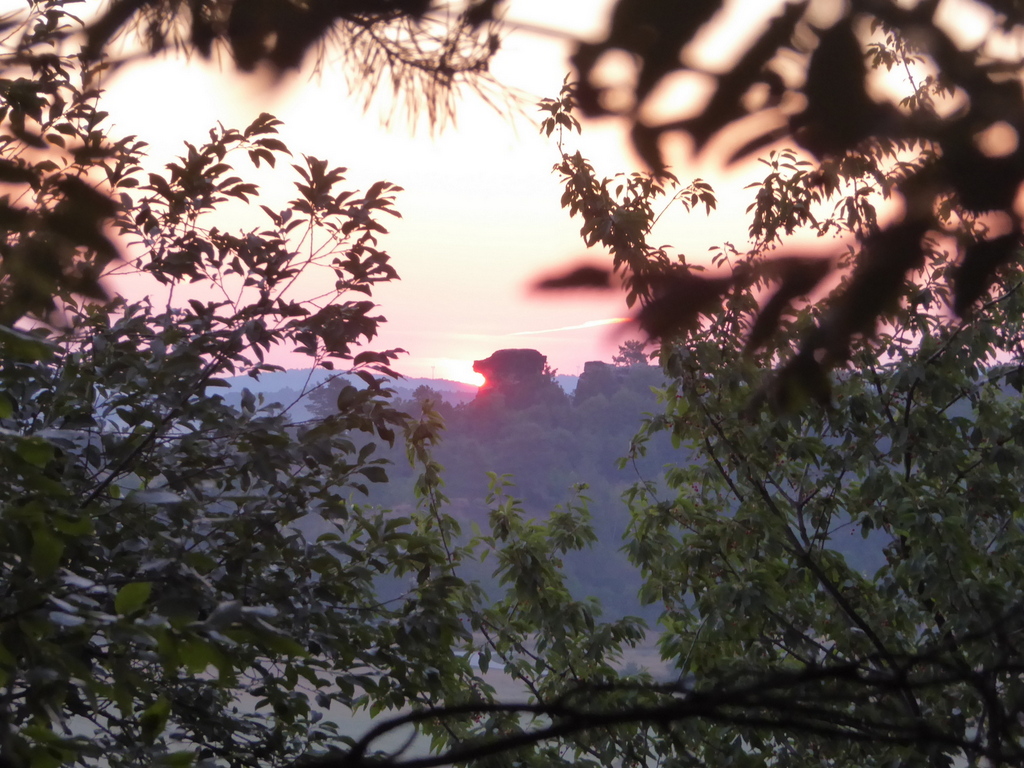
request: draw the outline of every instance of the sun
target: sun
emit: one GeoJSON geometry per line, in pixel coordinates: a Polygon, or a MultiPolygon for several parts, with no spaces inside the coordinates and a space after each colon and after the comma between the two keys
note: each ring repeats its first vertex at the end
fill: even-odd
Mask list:
{"type": "Polygon", "coordinates": [[[433,362],[432,369],[436,378],[454,381],[480,387],[487,381],[483,375],[473,370],[473,361],[469,360],[450,358],[436,358],[433,362]]]}

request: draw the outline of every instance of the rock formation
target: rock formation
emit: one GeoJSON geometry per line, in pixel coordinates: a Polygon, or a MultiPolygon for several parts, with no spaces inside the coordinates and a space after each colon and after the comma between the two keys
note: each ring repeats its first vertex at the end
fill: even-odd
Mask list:
{"type": "Polygon", "coordinates": [[[551,372],[548,368],[546,356],[533,349],[504,349],[497,351],[486,359],[474,361],[473,369],[487,378],[485,384],[479,389],[476,400],[480,402],[491,400],[495,395],[501,395],[506,405],[512,407],[526,407],[545,401],[566,398],[565,394],[554,380],[551,372]]]}

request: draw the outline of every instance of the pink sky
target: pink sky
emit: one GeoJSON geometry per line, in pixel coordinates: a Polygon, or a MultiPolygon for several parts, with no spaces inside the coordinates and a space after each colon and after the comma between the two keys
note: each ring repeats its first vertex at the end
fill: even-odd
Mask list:
{"type": "MultiPolygon", "coordinates": [[[[294,152],[319,156],[350,169],[350,181],[363,187],[382,178],[404,187],[396,203],[403,216],[381,242],[403,279],[377,290],[374,297],[387,321],[377,347],[401,347],[409,351],[396,367],[408,376],[469,379],[472,362],[504,347],[534,347],[542,352],[560,373],[578,374],[587,360],[610,360],[621,342],[636,335],[629,326],[596,323],[628,314],[621,296],[535,295],[528,288],[540,276],[585,255],[578,228],[558,204],[561,190],[550,169],[558,157],[553,141],[538,135],[533,107],[527,107],[528,116],[511,120],[498,115],[470,95],[459,105],[458,124],[433,135],[421,125],[414,134],[404,119],[385,129],[377,113],[364,114],[337,71],[328,70],[319,80],[298,74],[273,90],[256,77],[242,78],[197,60],[168,59],[127,68],[108,84],[105,104],[119,133],[136,133],[151,144],[154,162],[161,165],[181,150],[183,140],[201,141],[216,122],[241,128],[262,111],[272,112],[285,122],[280,134],[294,152]]],[[[696,165],[681,142],[674,149],[675,171],[684,183],[699,175],[715,185],[721,209],[709,217],[674,207],[659,223],[652,240],[698,259],[709,247],[730,241],[742,250],[746,241],[745,209],[754,195],[742,187],[755,176],[734,172],[725,177],[714,164],[696,165]]],[[[528,101],[556,95],[568,70],[568,44],[551,37],[511,32],[491,69],[500,81],[534,95],[528,101]]],[[[599,36],[604,4],[586,0],[510,0],[509,18],[599,36]]],[[[620,125],[609,121],[585,124],[583,136],[570,139],[605,174],[638,170],[620,125]]],[[[708,65],[740,41],[710,35],[708,65]]],[[[269,197],[284,193],[271,177],[265,189],[269,197]]],[[[282,365],[302,365],[301,358],[285,358],[282,365]]]]}

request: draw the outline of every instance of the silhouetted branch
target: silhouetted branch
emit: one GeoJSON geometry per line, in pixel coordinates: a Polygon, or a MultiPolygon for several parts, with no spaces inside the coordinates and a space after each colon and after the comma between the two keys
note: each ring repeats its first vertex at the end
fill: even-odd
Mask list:
{"type": "Polygon", "coordinates": [[[799,670],[742,671],[711,684],[614,684],[576,686],[552,702],[479,702],[427,708],[385,720],[368,731],[346,754],[333,753],[300,761],[301,768],[353,768],[366,765],[385,765],[391,768],[425,768],[471,762],[556,740],[630,724],[665,727],[693,719],[761,731],[771,735],[800,734],[842,741],[909,746],[926,751],[934,746],[956,751],[973,760],[984,758],[996,764],[1024,765],[1024,752],[1016,719],[1006,716],[995,679],[1024,674],[1024,658],[1009,637],[1021,632],[1020,622],[1008,617],[963,639],[945,638],[921,653],[901,655],[889,652],[840,663],[807,666],[799,670]],[[375,740],[406,726],[453,718],[508,715],[546,720],[545,724],[510,734],[485,736],[453,746],[437,755],[406,758],[369,752],[375,740]],[[923,695],[952,687],[973,688],[980,704],[989,712],[991,725],[985,733],[958,735],[943,722],[906,709],[907,696],[923,695]],[[993,644],[1006,652],[986,670],[970,670],[948,655],[953,648],[971,643],[993,644]],[[614,695],[626,692],[652,697],[654,703],[623,707],[614,705],[614,695]]]}

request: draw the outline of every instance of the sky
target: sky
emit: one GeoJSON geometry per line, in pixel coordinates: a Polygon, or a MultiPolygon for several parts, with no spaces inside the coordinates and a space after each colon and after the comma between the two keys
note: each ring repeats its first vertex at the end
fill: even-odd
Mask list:
{"type": "MultiPolygon", "coordinates": [[[[363,111],[359,98],[349,93],[340,69],[328,67],[319,78],[306,70],[273,87],[258,77],[244,77],[205,61],[168,57],[123,68],[105,86],[104,105],[118,134],[135,134],[149,143],[154,164],[162,165],[183,150],[183,141],[201,141],[216,122],[240,129],[265,110],[285,121],[280,135],[294,152],[322,157],[349,168],[349,180],[363,188],[382,178],[404,187],[396,202],[403,217],[388,224],[390,234],[380,240],[402,280],[376,289],[374,297],[387,321],[373,347],[407,349],[395,367],[405,375],[475,381],[471,363],[505,347],[533,347],[547,356],[549,364],[562,374],[578,375],[587,360],[610,360],[624,340],[640,337],[633,325],[609,322],[629,316],[621,295],[537,294],[529,289],[539,278],[581,258],[604,259],[604,253],[587,253],[578,233],[580,224],[559,207],[561,188],[550,170],[559,157],[553,140],[539,135],[534,101],[556,96],[569,68],[567,39],[514,30],[517,21],[598,38],[606,14],[595,0],[511,0],[507,16],[513,24],[491,69],[498,81],[525,94],[525,116],[500,115],[469,93],[457,106],[457,123],[434,132],[400,118],[383,127],[381,110],[363,111]]],[[[740,244],[746,235],[742,212],[753,193],[742,194],[742,178],[715,177],[725,209],[709,217],[671,208],[659,224],[655,240],[694,256],[727,239],[740,244]]],[[[603,175],[640,169],[616,121],[586,122],[582,135],[571,140],[603,175]]],[[[677,170],[683,180],[716,172],[690,163],[677,170]]],[[[275,361],[289,367],[303,365],[306,358],[279,356],[275,361]]]]}
{"type": "MultiPolygon", "coordinates": [[[[561,188],[550,170],[559,157],[553,140],[538,134],[539,114],[531,104],[543,97],[555,97],[568,71],[569,38],[516,30],[519,24],[600,39],[610,0],[510,0],[506,5],[510,27],[491,69],[498,81],[525,94],[526,114],[513,118],[495,112],[469,93],[458,105],[456,124],[434,132],[399,118],[385,128],[380,110],[363,111],[360,99],[348,91],[340,69],[329,64],[321,76],[298,72],[272,88],[264,78],[237,75],[227,66],[169,57],[123,68],[107,84],[104,102],[117,132],[136,134],[150,143],[154,163],[163,164],[183,149],[182,141],[201,141],[216,122],[240,129],[265,110],[285,121],[280,135],[297,155],[303,152],[348,167],[351,183],[364,187],[382,178],[404,187],[396,202],[403,219],[393,220],[382,242],[402,280],[376,288],[374,297],[387,321],[373,347],[407,349],[395,367],[405,375],[475,381],[471,364],[501,348],[533,347],[547,356],[549,364],[562,374],[577,375],[587,360],[610,360],[624,340],[640,337],[634,326],[609,322],[629,316],[621,295],[537,294],[529,289],[538,279],[582,258],[601,259],[605,254],[587,252],[579,236],[579,224],[560,208],[561,188]]],[[[699,261],[710,248],[728,241],[743,250],[748,226],[744,211],[755,197],[745,186],[765,174],[749,166],[724,172],[715,159],[695,159],[681,141],[662,146],[683,184],[698,176],[711,182],[719,196],[719,209],[709,216],[671,207],[659,222],[650,240],[699,261]]],[[[628,145],[624,126],[613,120],[585,122],[582,136],[569,139],[604,176],[642,168],[628,145]]],[[[697,55],[702,67],[726,68],[730,53],[746,44],[731,22],[741,15],[746,23],[770,16],[773,6],[760,0],[734,0],[708,31],[697,55]]],[[[700,103],[700,81],[679,82],[666,104],[700,103]]],[[[609,67],[609,77],[629,80],[629,66],[609,67]]],[[[267,196],[282,195],[283,180],[269,178],[267,196]]],[[[279,355],[275,362],[297,368],[306,358],[279,355]]],[[[834,255],[842,243],[821,243],[821,255],[834,255]]]]}

